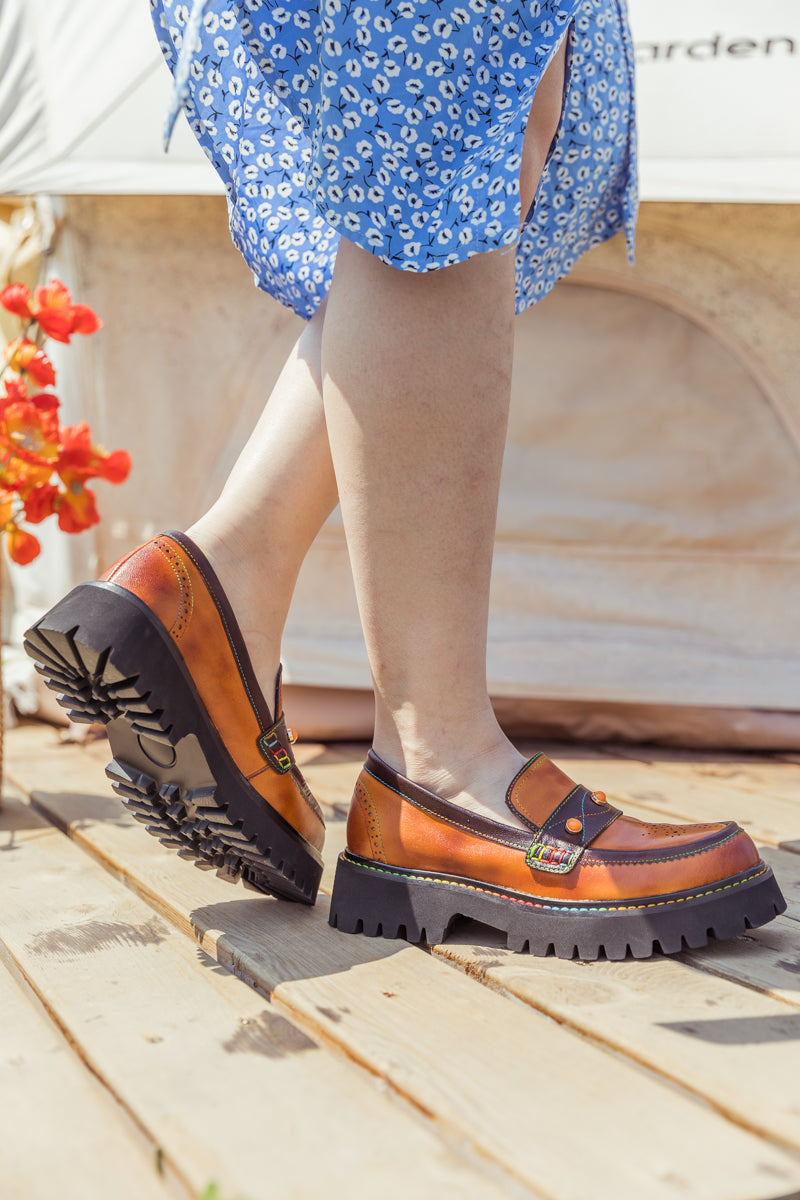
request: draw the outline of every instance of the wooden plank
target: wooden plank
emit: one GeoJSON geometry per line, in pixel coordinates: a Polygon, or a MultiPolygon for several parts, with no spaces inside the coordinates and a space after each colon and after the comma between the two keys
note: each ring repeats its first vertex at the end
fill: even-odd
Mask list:
{"type": "Polygon", "coordinates": [[[465,922],[460,931],[432,951],[490,986],[498,988],[576,1030],[631,1057],[708,1100],[723,1113],[766,1138],[776,1138],[795,1150],[800,1143],[800,1012],[771,997],[692,968],[684,962],[666,958],[618,963],[580,963],[511,954],[504,947],[504,940],[493,932],[465,922]]]}
{"type": "Polygon", "coordinates": [[[0,965],[0,1093],[4,1098],[0,1129],[0,1155],[3,1196],[37,1200],[107,1200],[165,1200],[170,1195],[190,1195],[181,1188],[178,1194],[158,1174],[155,1147],[134,1134],[129,1118],[82,1064],[63,1037],[4,966],[0,965]]]}
{"type": "Polygon", "coordinates": [[[724,978],[735,979],[754,989],[781,1000],[787,1005],[800,1009],[800,940],[797,922],[780,916],[763,928],[753,930],[734,940],[711,944],[702,952],[687,952],[682,956],[703,971],[716,974],[724,978]]]}
{"type": "MultiPolygon", "coordinates": [[[[194,930],[205,949],[232,965],[315,1035],[341,1047],[479,1151],[558,1200],[613,1195],[705,1195],[720,1200],[720,1161],[737,1163],[726,1184],[726,1200],[765,1195],[778,1184],[784,1192],[800,1184],[798,1160],[722,1119],[652,1075],[595,1046],[539,1013],[509,1001],[406,944],[335,935],[324,926],[325,902],[311,912],[267,899],[250,898],[161,854],[122,821],[80,817],[74,807],[75,832],[179,927],[194,930]],[[618,1153],[619,1128],[635,1152],[618,1153]],[[582,1154],[574,1155],[574,1130],[581,1129],[582,1154]],[[531,1130],[537,1145],[550,1151],[531,1158],[531,1130]]],[[[58,797],[49,796],[47,803],[58,807],[58,797]]]]}
{"type": "Polygon", "coordinates": [[[772,868],[787,902],[785,917],[800,922],[800,855],[771,847],[761,846],[760,850],[762,857],[772,868]]]}
{"type": "Polygon", "coordinates": [[[715,751],[692,751],[650,746],[602,746],[603,752],[615,757],[627,758],[646,763],[658,769],[684,777],[717,782],[729,787],[762,796],[766,794],[782,797],[800,805],[800,766],[774,755],[738,754],[715,751]]]}
{"type": "Polygon", "coordinates": [[[363,1200],[377,1193],[399,1198],[409,1190],[431,1198],[460,1193],[472,1197],[521,1195],[521,1189],[505,1177],[500,1187],[477,1158],[449,1148],[430,1126],[343,1057],[329,1052],[112,878],[69,840],[11,799],[6,816],[15,821],[14,838],[2,836],[2,845],[15,847],[4,858],[4,896],[0,933],[5,952],[94,1072],[163,1150],[163,1161],[194,1196],[215,1180],[225,1195],[244,1194],[251,1200],[345,1194],[363,1200]]]}

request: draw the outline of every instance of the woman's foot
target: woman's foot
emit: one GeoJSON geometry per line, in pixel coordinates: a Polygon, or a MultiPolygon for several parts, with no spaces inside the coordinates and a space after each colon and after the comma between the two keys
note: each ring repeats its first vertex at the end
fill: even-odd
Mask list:
{"type": "Polygon", "coordinates": [[[262,694],[229,601],[205,556],[186,535],[174,533],[156,537],[120,560],[97,582],[78,586],[28,631],[25,646],[48,684],[74,719],[105,721],[114,758],[107,770],[114,788],[134,814],[159,839],[199,866],[214,867],[231,882],[241,878],[256,889],[313,904],[322,870],[323,816],[295,763],[281,708],[279,678],[268,700],[262,694]]]}
{"type": "Polygon", "coordinates": [[[505,793],[509,782],[527,761],[498,729],[490,726],[488,738],[484,730],[482,740],[471,743],[465,739],[468,750],[437,747],[426,751],[405,749],[398,753],[382,754],[376,745],[376,753],[403,776],[434,793],[442,799],[477,815],[521,829],[526,828],[520,818],[505,805],[505,793]],[[448,768],[437,765],[437,760],[454,764],[448,768]]]}
{"type": "Polygon", "coordinates": [[[519,820],[519,828],[471,813],[405,778],[371,752],[357,783],[348,821],[347,850],[339,859],[331,906],[330,923],[343,931],[442,942],[457,916],[471,917],[505,932],[509,949],[581,959],[647,957],[657,948],[666,953],[704,946],[710,937],[729,938],[767,922],[787,907],[773,876],[747,834],[734,823],[674,825],[644,823],[621,814],[603,795],[576,784],[542,754],[532,757],[503,789],[503,802],[519,820]]]}

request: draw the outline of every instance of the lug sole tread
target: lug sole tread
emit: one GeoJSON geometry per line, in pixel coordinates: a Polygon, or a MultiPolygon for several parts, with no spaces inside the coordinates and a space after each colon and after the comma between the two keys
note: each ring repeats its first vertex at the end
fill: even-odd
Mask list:
{"type": "MultiPolygon", "coordinates": [[[[140,753],[144,765],[152,754],[150,744],[167,749],[177,762],[187,735],[178,731],[139,674],[122,671],[115,662],[115,643],[107,642],[97,649],[99,630],[70,621],[69,595],[26,634],[24,645],[42,678],[74,721],[106,724],[114,757],[106,769],[112,788],[136,821],[163,844],[202,870],[215,870],[220,877],[232,882],[242,881],[248,889],[313,905],[322,869],[298,846],[295,854],[302,862],[294,864],[261,830],[230,814],[223,788],[214,780],[196,737],[193,763],[176,782],[164,782],[136,761],[138,745],[144,737],[151,754],[140,753]],[[206,778],[196,784],[190,776],[198,774],[198,753],[206,778]]],[[[276,842],[286,841],[286,834],[276,830],[276,842]]],[[[271,811],[264,800],[264,812],[271,811]]]]}
{"type": "Polygon", "coordinates": [[[608,911],[528,913],[510,896],[482,894],[477,880],[475,893],[465,897],[463,888],[417,871],[412,879],[389,868],[386,872],[359,864],[355,857],[339,856],[328,923],[340,932],[434,944],[444,943],[457,919],[476,919],[504,933],[509,951],[585,961],[643,959],[656,953],[673,954],[706,946],[710,940],[727,940],[770,921],[787,907],[769,868],[759,874],[746,877],[724,902],[717,899],[688,903],[655,916],[644,912],[608,911]]]}

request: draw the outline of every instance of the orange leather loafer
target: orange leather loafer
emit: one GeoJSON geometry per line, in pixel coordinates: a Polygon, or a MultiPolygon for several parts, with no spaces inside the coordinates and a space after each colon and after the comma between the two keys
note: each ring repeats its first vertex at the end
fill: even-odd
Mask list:
{"type": "Polygon", "coordinates": [[[106,769],[113,786],[130,810],[155,836],[201,867],[216,867],[225,878],[243,881],[259,890],[313,904],[321,874],[325,821],[296,764],[282,711],[279,673],[271,710],[257,682],[236,619],[210,564],[187,536],[173,532],[154,539],[125,556],[98,581],[78,586],[27,632],[25,645],[45,680],[74,720],[106,722],[114,759],[106,769]]]}
{"type": "Polygon", "coordinates": [[[481,817],[444,800],[393,771],[371,752],[356,786],[348,821],[346,850],[338,860],[329,923],[342,931],[441,942],[458,916],[476,919],[506,933],[509,949],[585,959],[650,956],[656,948],[668,953],[704,946],[710,936],[727,939],[770,920],[787,907],[776,882],[748,835],[735,823],[674,825],[646,823],[624,815],[599,793],[576,784],[544,755],[536,755],[521,769],[508,788],[505,804],[523,821],[527,831],[481,817]]]}

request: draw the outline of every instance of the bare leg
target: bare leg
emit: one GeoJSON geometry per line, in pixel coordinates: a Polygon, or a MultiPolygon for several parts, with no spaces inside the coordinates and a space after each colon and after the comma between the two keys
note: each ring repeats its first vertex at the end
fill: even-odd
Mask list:
{"type": "MultiPolygon", "coordinates": [[[[506,787],[524,761],[499,728],[488,700],[485,663],[491,561],[511,383],[514,303],[514,253],[497,251],[424,276],[396,271],[350,243],[341,242],[323,335],[323,396],[341,503],[376,695],[375,751],[398,771],[462,805],[510,819],[504,800],[506,787]]],[[[565,44],[539,86],[526,131],[521,180],[523,213],[530,206],[562,109],[565,44]]]]}
{"type": "Polygon", "coordinates": [[[523,760],[497,727],[487,695],[485,666],[489,586],[500,471],[506,431],[513,342],[513,253],[493,252],[426,276],[400,272],[349,243],[341,243],[323,335],[324,400],[343,516],[376,693],[375,749],[394,769],[462,803],[502,794],[523,760]]]}
{"type": "MultiPolygon", "coordinates": [[[[505,439],[513,341],[513,252],[495,252],[423,277],[395,271],[343,240],[327,318],[321,311],[305,331],[217,505],[189,531],[212,561],[237,612],[258,674],[267,681],[278,666],[281,635],[298,570],[315,534],[337,499],[320,394],[320,338],[324,328],[327,373],[326,402],[349,542],[376,688],[376,748],[393,766],[464,804],[489,807],[507,818],[501,797],[522,759],[496,725],[486,691],[485,660],[489,581],[500,469],[505,439]]],[[[526,133],[521,181],[523,211],[529,206],[561,112],[563,49],[539,88],[526,133]]]]}
{"type": "Polygon", "coordinates": [[[256,671],[268,699],[280,659],[281,637],[299,569],[318,530],[337,502],[336,484],[330,454],[321,398],[320,343],[324,314],[324,305],[304,330],[282,372],[262,416],[236,464],[218,501],[188,532],[211,561],[236,612],[256,671]]]}

